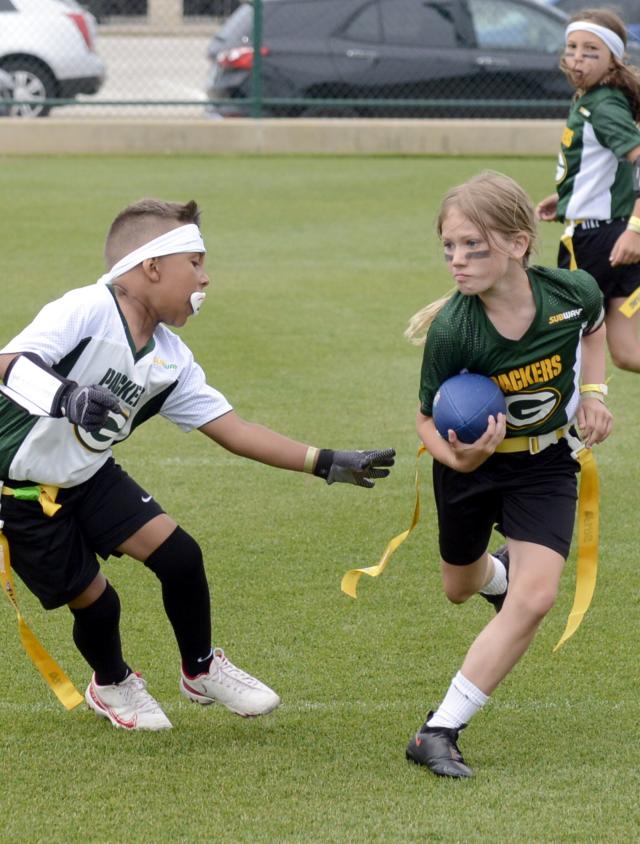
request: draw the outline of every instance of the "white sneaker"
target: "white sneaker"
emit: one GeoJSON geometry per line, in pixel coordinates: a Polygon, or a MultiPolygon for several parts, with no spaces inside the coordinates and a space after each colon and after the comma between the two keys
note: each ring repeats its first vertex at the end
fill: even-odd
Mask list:
{"type": "Polygon", "coordinates": [[[213,652],[213,658],[208,672],[190,678],[181,672],[180,691],[191,700],[202,705],[206,705],[216,702],[221,703],[236,714],[247,717],[267,714],[280,705],[280,698],[274,691],[260,681],[233,665],[227,658],[222,649],[216,648],[213,652]]]}
{"type": "Polygon", "coordinates": [[[108,718],[115,727],[130,730],[155,730],[170,729],[172,725],[156,701],[146,690],[147,684],[139,673],[131,673],[125,680],[117,684],[101,686],[95,683],[95,674],[85,692],[85,699],[89,707],[95,711],[98,716],[108,718]]]}

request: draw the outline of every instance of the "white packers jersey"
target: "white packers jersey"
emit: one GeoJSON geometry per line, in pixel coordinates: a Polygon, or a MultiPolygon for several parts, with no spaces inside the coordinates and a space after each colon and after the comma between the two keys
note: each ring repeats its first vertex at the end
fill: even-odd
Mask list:
{"type": "Polygon", "coordinates": [[[58,373],[83,385],[99,384],[109,389],[119,400],[125,416],[111,414],[102,430],[91,434],[63,419],[33,416],[0,394],[0,478],[70,487],[88,480],[111,456],[112,445],[127,438],[138,425],[159,413],[186,431],[200,427],[233,409],[222,394],[207,384],[204,373],[183,341],[163,325],[158,325],[149,343],[136,353],[128,327],[110,287],[101,283],[70,291],[61,298],[46,305],[29,325],[3,348],[0,353],[33,352],[58,373]]]}
{"type": "Polygon", "coordinates": [[[634,121],[630,105],[622,91],[606,86],[597,86],[574,101],[563,133],[556,175],[558,197],[557,216],[560,221],[588,219],[606,220],[630,216],[635,200],[632,182],[632,167],[625,155],[640,144],[640,131],[634,121]]]}

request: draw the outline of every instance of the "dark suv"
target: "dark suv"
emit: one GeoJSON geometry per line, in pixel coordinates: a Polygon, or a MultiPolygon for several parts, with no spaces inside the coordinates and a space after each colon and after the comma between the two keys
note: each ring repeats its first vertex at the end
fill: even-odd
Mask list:
{"type": "MultiPolygon", "coordinates": [[[[263,114],[271,116],[327,115],[352,116],[564,117],[572,91],[557,65],[564,42],[565,14],[533,0],[263,0],[263,34],[261,51],[263,114]]],[[[250,114],[251,78],[253,62],[253,5],[243,3],[216,34],[209,47],[211,70],[207,87],[209,100],[228,101],[209,108],[225,116],[250,114]]]]}

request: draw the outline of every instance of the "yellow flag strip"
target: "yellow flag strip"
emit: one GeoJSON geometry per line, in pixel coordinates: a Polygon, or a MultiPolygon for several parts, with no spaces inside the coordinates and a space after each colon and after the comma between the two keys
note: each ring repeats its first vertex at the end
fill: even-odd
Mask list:
{"type": "Polygon", "coordinates": [[[640,286],[619,306],[619,311],[629,318],[633,317],[636,312],[640,309],[640,286]]]}
{"type": "MultiPolygon", "coordinates": [[[[65,708],[71,710],[83,702],[83,698],[65,673],[42,645],[26,623],[20,611],[14,587],[10,561],[9,545],[6,537],[0,530],[0,582],[4,593],[16,612],[20,639],[26,653],[65,708]]],[[[54,502],[58,489],[50,487],[39,487],[38,499],[46,515],[52,515],[62,506],[54,502]]],[[[15,495],[19,491],[3,486],[2,493],[6,495],[15,495]]]]}
{"type": "MultiPolygon", "coordinates": [[[[378,564],[370,567],[354,569],[346,572],[341,581],[341,590],[353,598],[357,598],[356,590],[358,582],[362,574],[377,578],[384,570],[390,558],[397,549],[408,537],[419,522],[420,514],[420,490],[419,463],[417,462],[415,474],[415,488],[416,492],[414,514],[409,528],[391,540],[388,544],[378,564]]],[[[426,449],[422,444],[417,451],[417,461],[426,449]]]]}
{"type": "MultiPolygon", "coordinates": [[[[591,449],[584,448],[575,455],[581,466],[578,505],[578,554],[576,564],[576,583],[574,601],[563,634],[553,650],[557,651],[578,629],[590,605],[594,593],[597,577],[599,534],[599,480],[596,461],[591,449]]],[[[420,514],[420,492],[419,459],[426,449],[422,444],[418,450],[415,477],[416,496],[413,517],[409,528],[392,539],[388,544],[378,564],[374,566],[349,570],[344,575],[341,582],[341,590],[355,600],[358,583],[362,574],[377,578],[385,569],[391,556],[408,537],[419,522],[420,514]]]]}
{"type": "Polygon", "coordinates": [[[554,648],[554,653],[574,634],[580,625],[590,605],[595,590],[598,562],[599,530],[599,479],[596,461],[591,449],[584,448],[576,455],[581,467],[578,506],[578,554],[576,562],[576,583],[574,601],[564,632],[554,648]]]}
{"type": "Polygon", "coordinates": [[[574,270],[578,269],[573,243],[572,233],[574,229],[571,227],[559,238],[569,253],[570,259],[570,264],[569,269],[574,270]],[[571,230],[571,234],[567,232],[571,230]]]}

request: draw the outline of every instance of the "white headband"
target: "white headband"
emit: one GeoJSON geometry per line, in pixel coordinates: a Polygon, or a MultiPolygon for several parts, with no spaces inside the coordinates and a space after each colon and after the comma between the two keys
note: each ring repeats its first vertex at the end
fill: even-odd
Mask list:
{"type": "Polygon", "coordinates": [[[179,253],[187,253],[191,252],[206,253],[204,243],[198,226],[194,224],[187,224],[171,230],[159,236],[131,252],[118,261],[110,270],[99,278],[97,283],[107,284],[126,273],[147,259],[179,253]]]}
{"type": "Polygon", "coordinates": [[[585,31],[596,35],[601,39],[615,57],[622,61],[624,57],[625,48],[624,43],[618,34],[606,27],[587,21],[574,21],[566,27],[565,37],[568,37],[572,32],[579,31],[585,31]]]}

